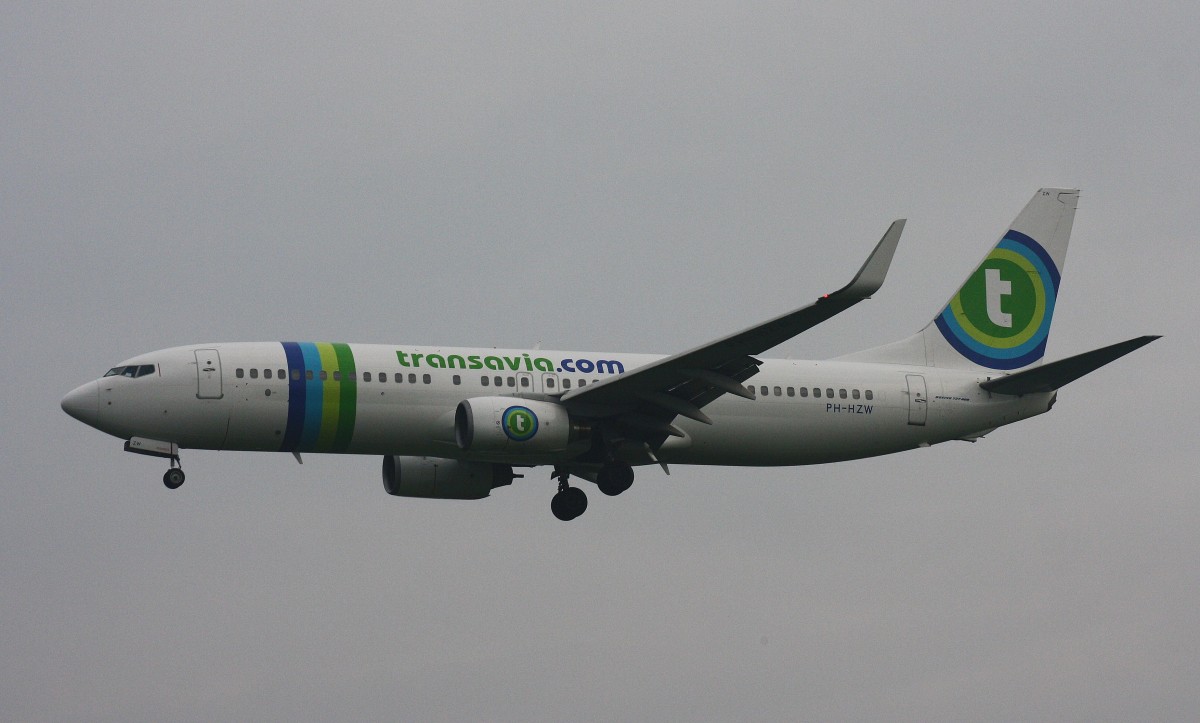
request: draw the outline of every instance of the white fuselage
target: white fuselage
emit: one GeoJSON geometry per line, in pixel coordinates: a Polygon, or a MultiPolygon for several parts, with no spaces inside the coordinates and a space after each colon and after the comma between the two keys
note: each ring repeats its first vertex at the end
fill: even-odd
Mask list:
{"type": "MultiPolygon", "coordinates": [[[[122,439],[145,438],[201,449],[401,455],[475,459],[455,444],[454,419],[456,406],[467,398],[505,396],[547,399],[660,359],[658,355],[594,354],[532,350],[412,347],[365,344],[305,344],[256,342],[207,344],[161,350],[136,357],[115,368],[141,367],[141,375],[112,374],[78,388],[71,396],[93,426],[122,439]]],[[[764,360],[757,374],[745,383],[756,392],[753,400],[726,394],[705,407],[711,426],[679,416],[674,423],[685,436],[669,438],[655,454],[664,463],[723,465],[802,465],[881,455],[954,439],[974,439],[991,429],[1045,412],[1053,402],[1054,394],[992,395],[978,387],[986,373],[917,366],[836,361],[764,360]]],[[[546,464],[565,459],[515,456],[508,460],[514,464],[546,464]]]]}

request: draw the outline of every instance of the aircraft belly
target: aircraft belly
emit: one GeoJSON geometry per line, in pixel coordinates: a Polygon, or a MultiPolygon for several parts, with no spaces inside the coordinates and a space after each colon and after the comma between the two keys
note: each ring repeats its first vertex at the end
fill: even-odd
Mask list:
{"type": "Polygon", "coordinates": [[[870,414],[826,411],[826,406],[813,403],[800,410],[792,405],[772,405],[775,409],[758,408],[755,415],[720,415],[711,426],[688,422],[680,425],[691,438],[687,446],[669,439],[658,455],[663,461],[684,464],[720,464],[754,466],[768,466],[814,464],[884,454],[917,446],[917,439],[907,428],[904,411],[872,404],[870,414]]]}
{"type": "Polygon", "coordinates": [[[392,398],[366,399],[360,404],[354,433],[348,452],[362,454],[386,454],[428,456],[458,457],[459,451],[454,439],[454,405],[449,403],[419,404],[407,403],[406,395],[397,393],[392,398]]]}
{"type": "Polygon", "coordinates": [[[229,396],[229,412],[228,433],[224,448],[231,450],[262,451],[279,451],[287,420],[287,385],[283,382],[277,385],[236,389],[229,396]]]}
{"type": "Polygon", "coordinates": [[[176,441],[183,448],[224,450],[229,428],[229,406],[225,400],[200,400],[195,398],[194,389],[188,389],[190,399],[179,405],[180,413],[172,415],[170,423],[164,425],[165,433],[158,437],[176,441]]]}

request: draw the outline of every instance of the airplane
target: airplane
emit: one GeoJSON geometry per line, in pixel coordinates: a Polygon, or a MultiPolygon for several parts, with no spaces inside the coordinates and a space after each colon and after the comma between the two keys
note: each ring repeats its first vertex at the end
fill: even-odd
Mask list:
{"type": "Polygon", "coordinates": [[[702,465],[777,466],[828,463],[893,453],[953,440],[975,441],[997,428],[1050,411],[1061,387],[1159,338],[1145,336],[1042,364],[1079,194],[1075,189],[1041,188],[945,306],[923,330],[899,341],[827,360],[767,359],[761,354],[870,297],[882,286],[906,220],[894,221],[850,283],[796,310],[674,355],[308,342],[203,343],[160,350],[130,358],[64,396],[60,406],[73,418],[125,441],[124,450],[170,460],[162,482],[171,490],[184,484],[181,449],[237,450],[292,453],[300,464],[306,452],[382,456],[383,487],[391,496],[477,500],[523,476],[513,470],[550,465],[557,490],[550,501],[553,514],[563,521],[583,515],[589,499],[572,477],[591,483],[611,497],[630,489],[637,466],[702,465]]]}

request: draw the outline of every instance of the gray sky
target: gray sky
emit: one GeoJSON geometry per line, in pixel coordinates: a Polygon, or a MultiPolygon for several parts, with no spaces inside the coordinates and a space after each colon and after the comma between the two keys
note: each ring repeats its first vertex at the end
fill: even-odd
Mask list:
{"type": "Polygon", "coordinates": [[[0,517],[0,718],[28,720],[298,719],[610,719],[1195,720],[1200,713],[1200,540],[1195,413],[1187,384],[1196,356],[1196,190],[1200,183],[1200,11],[1186,4],[1033,3],[817,6],[637,2],[580,8],[561,3],[488,5],[7,4],[0,28],[0,261],[4,369],[4,497],[0,517]],[[1150,332],[1167,338],[1065,389],[1053,413],[968,443],[819,468],[647,468],[620,499],[592,493],[589,513],[567,525],[552,518],[546,469],[477,504],[388,498],[374,458],[187,452],[188,484],[173,494],[161,487],[162,464],[121,452],[120,442],[75,422],[58,409],[62,394],[132,354],[190,342],[287,339],[675,352],[790,309],[847,281],[893,217],[911,219],[886,286],[874,299],[778,349],[779,356],[827,357],[903,337],[926,324],[1039,185],[1084,189],[1048,354],[1056,358],[1150,332]]]}

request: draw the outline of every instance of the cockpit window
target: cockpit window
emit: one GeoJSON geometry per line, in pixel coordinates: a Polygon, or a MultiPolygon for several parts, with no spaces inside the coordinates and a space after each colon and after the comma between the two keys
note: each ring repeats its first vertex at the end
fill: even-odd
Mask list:
{"type": "Polygon", "coordinates": [[[119,376],[123,376],[129,378],[141,377],[155,374],[157,368],[152,364],[136,365],[114,367],[104,374],[104,377],[119,376]]]}

